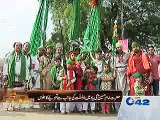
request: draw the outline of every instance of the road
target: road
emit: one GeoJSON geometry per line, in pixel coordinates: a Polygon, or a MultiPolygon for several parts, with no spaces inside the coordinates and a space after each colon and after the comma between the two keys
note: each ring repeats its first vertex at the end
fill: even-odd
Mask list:
{"type": "Polygon", "coordinates": [[[109,115],[105,115],[101,113],[92,114],[92,113],[85,114],[83,113],[72,113],[64,115],[60,113],[52,113],[51,111],[37,110],[32,109],[28,110],[14,111],[7,112],[5,111],[0,111],[0,120],[116,120],[116,114],[113,113],[109,115]]]}

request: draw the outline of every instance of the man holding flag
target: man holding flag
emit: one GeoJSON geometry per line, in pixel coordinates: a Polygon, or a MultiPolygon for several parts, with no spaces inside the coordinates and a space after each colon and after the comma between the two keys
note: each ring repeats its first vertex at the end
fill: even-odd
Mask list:
{"type": "Polygon", "coordinates": [[[144,88],[147,88],[145,92],[145,95],[151,95],[151,84],[153,79],[152,78],[151,65],[148,55],[143,52],[140,48],[140,45],[138,43],[134,42],[132,44],[132,49],[133,51],[130,56],[128,62],[128,68],[127,72],[128,76],[128,81],[130,88],[130,95],[132,96],[136,95],[135,94],[134,86],[135,80],[133,76],[134,73],[138,72],[142,74],[143,76],[143,78],[142,83],[144,88]]]}

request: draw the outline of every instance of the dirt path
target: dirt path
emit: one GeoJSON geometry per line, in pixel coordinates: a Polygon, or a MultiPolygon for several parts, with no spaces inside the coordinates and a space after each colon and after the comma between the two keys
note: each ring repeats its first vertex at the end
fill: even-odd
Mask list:
{"type": "Polygon", "coordinates": [[[21,111],[15,112],[16,111],[12,112],[14,111],[7,112],[3,111],[0,112],[0,120],[116,120],[116,114],[113,113],[109,115],[105,115],[101,113],[91,114],[92,113],[87,114],[77,113],[72,113],[64,115],[59,113],[52,113],[51,111],[33,110],[26,110],[28,111],[23,111],[19,112],[21,111]]]}

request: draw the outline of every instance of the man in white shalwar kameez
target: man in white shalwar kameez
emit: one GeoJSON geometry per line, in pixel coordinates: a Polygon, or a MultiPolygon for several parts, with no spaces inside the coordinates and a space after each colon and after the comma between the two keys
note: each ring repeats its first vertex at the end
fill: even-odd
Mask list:
{"type": "MultiPolygon", "coordinates": [[[[128,87],[129,89],[127,82],[127,77],[126,73],[127,67],[128,62],[129,54],[128,54],[124,52],[123,51],[123,47],[121,43],[117,42],[116,45],[116,54],[114,58],[114,71],[116,74],[115,84],[116,86],[116,90],[118,90],[122,91],[122,92],[124,96],[127,95],[128,91],[128,87]]],[[[117,111],[118,110],[120,105],[119,103],[115,103],[116,107],[117,111]]]]}
{"type": "Polygon", "coordinates": [[[33,72],[35,81],[35,85],[31,88],[33,89],[40,90],[40,77],[39,68],[39,64],[41,56],[43,56],[44,50],[45,49],[41,47],[39,48],[38,49],[38,54],[36,56],[32,57],[32,60],[33,64],[32,62],[33,68],[33,72]]]}
{"type": "Polygon", "coordinates": [[[25,57],[26,61],[26,80],[28,83],[28,89],[30,89],[35,85],[35,81],[33,73],[33,69],[32,62],[33,64],[32,57],[29,52],[30,48],[30,44],[27,42],[26,41],[23,45],[23,53],[25,57]]]}
{"type": "MultiPolygon", "coordinates": [[[[31,63],[32,62],[31,59],[27,59],[27,57],[23,54],[22,49],[22,44],[18,42],[15,42],[13,46],[14,48],[13,52],[7,55],[6,60],[5,58],[4,69],[3,74],[6,79],[5,78],[5,82],[6,80],[9,88],[7,89],[12,90],[21,90],[28,89],[29,84],[27,83],[30,83],[30,80],[33,80],[33,76],[32,72],[31,63]]],[[[16,104],[12,106],[15,108],[19,107],[19,104],[16,104]]]]}

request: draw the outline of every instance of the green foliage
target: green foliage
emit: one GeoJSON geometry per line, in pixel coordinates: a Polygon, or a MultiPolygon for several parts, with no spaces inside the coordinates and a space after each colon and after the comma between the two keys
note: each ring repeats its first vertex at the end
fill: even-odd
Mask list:
{"type": "MultiPolygon", "coordinates": [[[[146,47],[150,44],[155,44],[158,48],[158,45],[160,45],[160,14],[160,0],[129,0],[124,0],[124,35],[125,38],[129,38],[129,45],[132,41],[136,41],[139,42],[141,46],[146,47]]],[[[59,19],[61,22],[66,48],[69,47],[69,35],[72,18],[72,2],[68,3],[68,0],[50,0],[50,12],[52,13],[52,17],[54,26],[54,30],[53,33],[60,33],[59,19]]],[[[111,6],[109,7],[102,7],[101,10],[101,45],[103,49],[107,49],[105,45],[108,40],[111,44],[112,42],[113,29],[114,21],[117,17],[118,19],[118,34],[121,39],[121,18],[120,20],[121,12],[121,2],[114,2],[117,0],[113,0],[111,6]]],[[[79,0],[81,1],[80,6],[80,17],[81,21],[80,26],[81,29],[80,34],[82,38],[84,37],[84,33],[88,22],[88,15],[90,11],[90,6],[87,4],[92,0],[79,0]]],[[[51,39],[56,43],[57,42],[55,39],[51,39]]]]}
{"type": "MultiPolygon", "coordinates": [[[[71,27],[72,17],[72,3],[65,0],[50,0],[50,10],[52,14],[52,16],[54,27],[54,33],[60,33],[60,30],[61,28],[63,32],[63,36],[65,41],[65,45],[68,45],[69,46],[70,41],[69,41],[70,25],[71,27]],[[61,21],[61,26],[62,26],[60,29],[59,21],[59,20],[61,21]]],[[[87,19],[87,15],[89,10],[89,6],[88,4],[90,0],[81,0],[80,7],[81,10],[80,13],[81,24],[80,22],[81,29],[80,34],[82,38],[84,35],[84,31],[86,27],[87,21],[88,23],[87,19]]]]}
{"type": "Polygon", "coordinates": [[[160,13],[159,6],[160,8],[159,0],[152,0],[154,1],[146,0],[138,0],[136,1],[130,0],[126,3],[129,5],[124,7],[125,13],[124,11],[125,15],[124,16],[126,24],[125,27],[125,37],[130,39],[130,42],[134,41],[132,40],[139,42],[141,46],[142,46],[145,48],[149,45],[147,44],[157,45],[154,43],[160,43],[159,38],[160,34],[159,29],[160,31],[160,16],[157,14],[160,13]]]}

